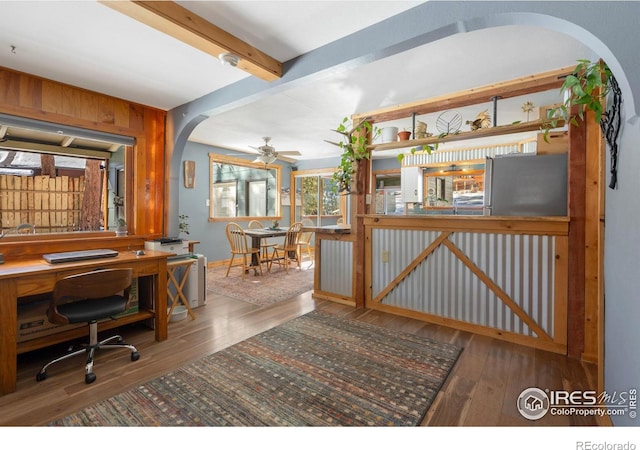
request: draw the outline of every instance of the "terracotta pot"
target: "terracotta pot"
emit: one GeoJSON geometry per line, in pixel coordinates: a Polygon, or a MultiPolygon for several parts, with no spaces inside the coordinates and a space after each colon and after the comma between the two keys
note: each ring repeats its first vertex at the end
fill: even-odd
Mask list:
{"type": "Polygon", "coordinates": [[[399,140],[401,141],[405,141],[410,139],[411,133],[410,131],[402,131],[398,133],[399,140]]]}

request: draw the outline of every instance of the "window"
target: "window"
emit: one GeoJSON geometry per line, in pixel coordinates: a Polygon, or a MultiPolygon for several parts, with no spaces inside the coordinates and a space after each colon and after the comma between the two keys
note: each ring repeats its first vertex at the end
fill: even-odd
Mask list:
{"type": "Polygon", "coordinates": [[[133,138],[113,135],[0,114],[0,228],[2,232],[11,233],[24,224],[34,225],[36,233],[57,233],[114,229],[118,218],[124,218],[126,197],[124,169],[127,144],[133,145],[133,138]]]}
{"type": "Polygon", "coordinates": [[[324,220],[325,224],[335,224],[337,219],[341,218],[344,220],[348,210],[347,203],[347,195],[339,195],[332,177],[332,173],[325,173],[325,171],[305,171],[305,173],[293,173],[295,184],[295,196],[294,200],[295,208],[295,220],[300,221],[306,218],[313,220],[318,226],[322,226],[324,220]]]}
{"type": "Polygon", "coordinates": [[[210,220],[231,220],[238,217],[253,218],[280,217],[280,166],[266,166],[261,163],[253,163],[243,159],[215,154],[209,154],[210,172],[210,220]]]}

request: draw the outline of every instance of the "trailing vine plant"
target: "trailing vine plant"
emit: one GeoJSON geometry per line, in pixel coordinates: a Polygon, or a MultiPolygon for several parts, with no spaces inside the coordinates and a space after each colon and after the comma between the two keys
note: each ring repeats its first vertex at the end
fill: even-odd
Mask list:
{"type": "Polygon", "coordinates": [[[361,120],[357,125],[353,126],[349,118],[345,117],[339,125],[334,131],[338,133],[343,137],[341,142],[324,141],[340,147],[342,151],[340,163],[332,178],[338,192],[343,192],[350,193],[354,175],[359,160],[370,158],[370,153],[367,147],[367,142],[371,134],[371,141],[381,133],[381,130],[373,127],[367,118],[361,120]]]}
{"type": "Polygon", "coordinates": [[[566,77],[560,89],[561,94],[565,100],[560,106],[550,109],[547,116],[549,120],[544,129],[544,139],[547,140],[548,134],[552,128],[556,128],[560,120],[578,126],[577,118],[583,119],[585,108],[594,112],[596,122],[600,125],[602,132],[609,147],[611,160],[610,165],[611,179],[608,188],[615,189],[617,185],[618,137],[621,124],[621,91],[616,80],[608,66],[602,61],[592,62],[588,60],[578,60],[578,64],[571,75],[566,77]],[[571,114],[572,106],[578,106],[577,116],[571,114]]]}

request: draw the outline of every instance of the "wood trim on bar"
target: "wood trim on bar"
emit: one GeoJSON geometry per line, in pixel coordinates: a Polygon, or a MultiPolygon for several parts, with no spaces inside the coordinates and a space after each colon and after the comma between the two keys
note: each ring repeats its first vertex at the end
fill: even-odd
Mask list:
{"type": "Polygon", "coordinates": [[[401,229],[417,229],[447,231],[480,232],[491,233],[516,234],[553,235],[559,236],[567,235],[569,231],[569,219],[565,217],[521,217],[515,216],[511,217],[479,216],[432,216],[424,215],[402,216],[374,215],[367,215],[363,217],[366,226],[375,228],[379,227],[401,229]]]}

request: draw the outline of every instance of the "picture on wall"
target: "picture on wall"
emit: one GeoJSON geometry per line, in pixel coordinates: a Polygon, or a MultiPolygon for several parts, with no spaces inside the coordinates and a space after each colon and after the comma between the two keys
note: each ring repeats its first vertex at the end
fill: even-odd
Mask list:
{"type": "Polygon", "coordinates": [[[195,170],[196,166],[194,161],[184,160],[184,182],[185,188],[193,189],[195,185],[195,170]]]}

